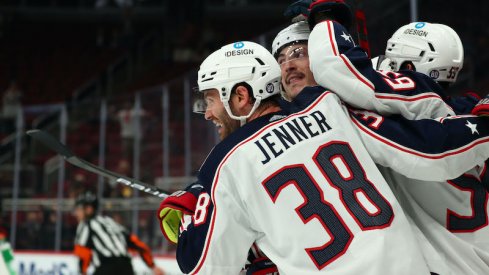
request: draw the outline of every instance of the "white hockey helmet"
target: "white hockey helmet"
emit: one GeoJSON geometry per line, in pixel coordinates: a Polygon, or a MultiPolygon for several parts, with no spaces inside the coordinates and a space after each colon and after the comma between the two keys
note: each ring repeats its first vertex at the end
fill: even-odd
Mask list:
{"type": "Polygon", "coordinates": [[[398,71],[405,61],[411,61],[416,68],[417,71],[427,75],[439,82],[455,82],[459,71],[463,68],[464,54],[462,42],[456,32],[451,28],[445,25],[422,22],[415,22],[404,26],[397,30],[394,34],[388,41],[385,56],[391,60],[390,66],[393,71],[398,71]]]}
{"type": "Polygon", "coordinates": [[[307,42],[309,38],[310,33],[309,24],[305,21],[299,21],[301,22],[294,23],[285,28],[279,32],[275,38],[272,43],[272,53],[275,58],[277,58],[281,50],[285,47],[300,42],[307,42]]]}
{"type": "Polygon", "coordinates": [[[230,117],[236,120],[240,120],[242,124],[253,114],[263,100],[274,95],[280,94],[281,90],[280,80],[281,74],[279,65],[267,49],[257,43],[246,41],[229,44],[216,51],[207,57],[202,63],[198,72],[198,89],[202,92],[212,89],[217,89],[221,100],[226,110],[230,117]],[[229,101],[232,92],[236,85],[243,82],[250,85],[255,101],[250,113],[244,116],[237,116],[231,112],[229,101]]]}

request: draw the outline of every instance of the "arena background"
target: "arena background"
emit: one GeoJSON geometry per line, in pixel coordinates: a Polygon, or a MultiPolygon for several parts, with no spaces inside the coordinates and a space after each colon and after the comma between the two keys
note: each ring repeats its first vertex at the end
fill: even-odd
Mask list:
{"type": "MultiPolygon", "coordinates": [[[[0,226],[4,228],[15,251],[20,274],[52,274],[43,272],[59,272],[54,274],[71,274],[62,265],[70,266],[76,222],[72,216],[73,198],[83,190],[92,190],[103,198],[102,211],[132,230],[158,254],[169,270],[176,267],[171,260],[176,248],[167,243],[160,233],[155,214],[160,200],[114,183],[65,163],[51,151],[24,134],[27,129],[38,128],[48,131],[70,146],[78,156],[107,168],[168,190],[177,190],[191,182],[204,158],[217,140],[214,126],[204,122],[201,116],[192,113],[192,90],[195,86],[197,65],[210,53],[226,43],[242,40],[254,40],[269,48],[276,33],[289,23],[281,14],[290,1],[226,0],[196,0],[180,1],[158,0],[0,0],[0,91],[3,101],[0,119],[0,191],[1,207],[0,226]],[[132,123],[124,135],[120,129],[132,123]]],[[[414,20],[447,24],[456,30],[464,43],[465,63],[458,82],[449,91],[452,95],[472,91],[485,95],[489,90],[489,70],[485,67],[489,62],[489,2],[480,0],[463,2],[451,0],[410,1],[367,0],[346,2],[365,10],[372,56],[383,54],[387,40],[397,28],[414,20]]]]}

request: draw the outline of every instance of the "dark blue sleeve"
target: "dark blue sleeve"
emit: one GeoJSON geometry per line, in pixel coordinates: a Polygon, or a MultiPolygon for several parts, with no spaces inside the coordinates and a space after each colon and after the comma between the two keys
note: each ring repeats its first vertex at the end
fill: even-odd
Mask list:
{"type": "Polygon", "coordinates": [[[185,218],[190,219],[182,222],[185,229],[180,234],[177,245],[177,251],[176,256],[178,264],[182,272],[189,273],[194,270],[202,256],[205,247],[205,243],[209,228],[210,223],[206,221],[211,219],[214,206],[210,199],[210,194],[205,190],[200,191],[208,195],[209,197],[209,204],[206,208],[206,213],[201,214],[207,216],[205,222],[196,226],[192,217],[191,221],[189,216],[185,218]]]}
{"type": "Polygon", "coordinates": [[[475,94],[470,93],[462,96],[452,97],[451,97],[446,101],[450,105],[457,115],[470,114],[472,109],[473,109],[478,102],[479,102],[480,98],[479,96],[475,94]]]}
{"type": "Polygon", "coordinates": [[[406,176],[414,179],[442,181],[458,177],[475,166],[484,162],[489,156],[489,117],[464,116],[436,119],[408,120],[399,115],[395,115],[387,117],[368,111],[351,110],[351,117],[369,153],[378,164],[389,167],[406,176]]]}

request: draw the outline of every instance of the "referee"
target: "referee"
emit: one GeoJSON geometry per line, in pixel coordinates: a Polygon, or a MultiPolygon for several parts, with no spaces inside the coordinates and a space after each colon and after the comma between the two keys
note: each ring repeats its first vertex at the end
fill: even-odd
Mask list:
{"type": "Polygon", "coordinates": [[[155,265],[151,252],[147,245],[138,239],[135,235],[130,233],[126,228],[116,222],[110,217],[97,214],[98,205],[98,201],[95,195],[89,191],[80,195],[76,200],[74,213],[79,223],[77,229],[74,250],[74,254],[78,256],[80,260],[80,268],[81,274],[87,274],[87,269],[91,263],[95,269],[94,275],[108,274],[125,275],[134,275],[133,269],[130,256],[127,249],[132,249],[137,250],[148,267],[152,268],[154,275],[164,275],[163,271],[155,265]]]}

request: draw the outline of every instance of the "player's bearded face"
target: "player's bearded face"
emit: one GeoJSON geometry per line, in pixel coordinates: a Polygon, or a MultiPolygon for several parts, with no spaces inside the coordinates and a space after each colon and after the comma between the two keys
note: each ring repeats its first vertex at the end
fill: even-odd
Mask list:
{"type": "Polygon", "coordinates": [[[290,46],[282,49],[276,61],[280,64],[281,72],[282,84],[285,90],[287,98],[290,100],[296,97],[299,92],[306,86],[313,86],[317,85],[309,66],[309,59],[307,49],[307,45],[303,43],[290,46]]]}
{"type": "MultiPolygon", "coordinates": [[[[205,118],[206,120],[210,120],[216,125],[221,141],[233,132],[240,127],[239,121],[232,119],[229,115],[225,109],[223,104],[220,98],[217,90],[211,90],[204,93],[204,99],[206,103],[205,118]]],[[[233,106],[231,105],[231,110],[233,106]]]]}

